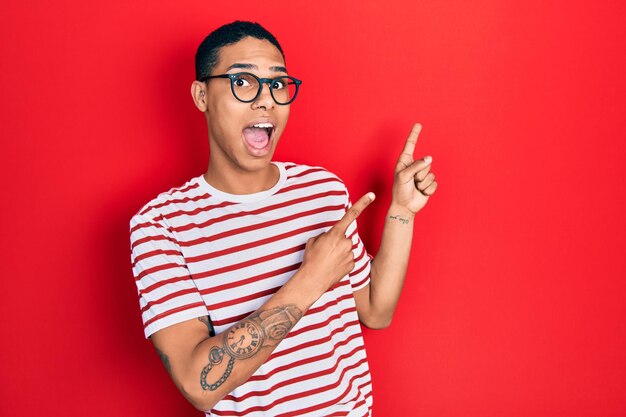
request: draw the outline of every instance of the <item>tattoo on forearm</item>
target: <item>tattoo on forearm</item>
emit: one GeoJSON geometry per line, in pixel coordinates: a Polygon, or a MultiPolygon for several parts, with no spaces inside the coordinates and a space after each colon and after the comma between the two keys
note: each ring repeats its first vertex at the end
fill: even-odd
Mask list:
{"type": "Polygon", "coordinates": [[[299,321],[303,314],[295,305],[287,305],[263,311],[256,313],[237,323],[225,332],[222,347],[214,346],[210,349],[208,357],[209,363],[202,369],[200,383],[203,390],[213,391],[218,389],[228,378],[232,372],[235,360],[242,360],[250,358],[257,354],[262,347],[275,346],[284,339],[293,326],[299,321]],[[226,367],[221,377],[213,383],[208,383],[207,378],[212,369],[222,363],[225,356],[229,357],[226,367]]]}
{"type": "Polygon", "coordinates": [[[156,349],[162,362],[164,365],[169,375],[170,374],[171,376],[171,365],[168,356],[161,351],[158,348],[156,349]]]}
{"type": "Polygon", "coordinates": [[[409,223],[409,219],[403,218],[397,215],[393,215],[395,216],[389,216],[389,218],[394,219],[399,221],[403,224],[407,224],[409,223]]]}

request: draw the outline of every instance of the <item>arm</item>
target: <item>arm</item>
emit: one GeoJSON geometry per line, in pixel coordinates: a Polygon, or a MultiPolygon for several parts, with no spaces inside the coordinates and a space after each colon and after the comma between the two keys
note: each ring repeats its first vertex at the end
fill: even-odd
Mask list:
{"type": "Polygon", "coordinates": [[[175,384],[184,396],[198,409],[204,411],[211,409],[220,399],[247,380],[260,365],[264,363],[275,348],[313,303],[320,290],[302,291],[297,290],[310,281],[304,269],[297,272],[294,277],[262,306],[248,317],[236,323],[227,330],[210,338],[206,318],[194,319],[170,326],[158,331],[152,335],[151,339],[175,384]]]}
{"type": "Polygon", "coordinates": [[[367,327],[379,329],[389,325],[398,302],[405,279],[411,247],[415,214],[424,207],[430,195],[434,193],[437,187],[433,173],[429,173],[432,158],[413,160],[413,152],[422,125],[416,124],[408,138],[404,149],[397,162],[391,204],[386,217],[379,251],[372,261],[369,284],[354,294],[360,320],[367,327]]]}
{"type": "Polygon", "coordinates": [[[152,335],[152,340],[175,384],[187,399],[199,410],[209,410],[224,396],[243,383],[264,363],[276,347],[315,301],[331,286],[353,269],[354,265],[351,240],[345,237],[346,228],[372,200],[366,196],[356,203],[337,224],[327,232],[308,241],[306,246],[302,265],[292,278],[262,306],[246,318],[236,323],[223,333],[210,337],[206,322],[199,319],[188,320],[162,329],[152,335]]]}

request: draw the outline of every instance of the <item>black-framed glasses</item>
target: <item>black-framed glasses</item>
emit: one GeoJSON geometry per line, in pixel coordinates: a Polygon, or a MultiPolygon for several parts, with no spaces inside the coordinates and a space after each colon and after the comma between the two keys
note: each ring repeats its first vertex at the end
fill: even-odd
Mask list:
{"type": "Polygon", "coordinates": [[[261,93],[263,84],[268,84],[271,96],[276,103],[280,105],[285,105],[289,104],[296,98],[300,85],[302,81],[290,76],[281,76],[273,78],[260,78],[253,74],[246,72],[216,75],[204,77],[198,81],[205,82],[214,78],[230,78],[231,90],[235,98],[241,102],[248,103],[255,101],[261,93]]]}

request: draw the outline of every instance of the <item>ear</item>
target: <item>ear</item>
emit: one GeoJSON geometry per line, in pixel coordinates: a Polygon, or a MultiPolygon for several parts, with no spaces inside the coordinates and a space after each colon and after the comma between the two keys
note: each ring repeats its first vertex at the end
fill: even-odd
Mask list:
{"type": "Polygon", "coordinates": [[[207,111],[206,96],[207,93],[206,88],[206,84],[199,81],[194,81],[191,86],[191,94],[195,104],[198,109],[203,113],[207,111]]]}

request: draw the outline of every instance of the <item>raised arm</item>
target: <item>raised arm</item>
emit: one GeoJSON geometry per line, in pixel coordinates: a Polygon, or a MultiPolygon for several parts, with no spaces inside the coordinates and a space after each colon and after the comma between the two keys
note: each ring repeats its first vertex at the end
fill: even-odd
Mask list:
{"type": "Polygon", "coordinates": [[[380,247],[372,262],[370,276],[370,284],[355,293],[355,299],[360,320],[366,326],[372,328],[384,328],[390,324],[404,284],[412,242],[414,221],[415,214],[424,207],[429,198],[437,188],[434,173],[430,172],[432,158],[428,156],[414,161],[413,154],[421,128],[421,124],[415,124],[406,142],[402,153],[399,157],[395,169],[395,175],[392,193],[392,201],[386,216],[380,247]]]}
{"type": "Polygon", "coordinates": [[[209,410],[221,399],[235,388],[245,382],[267,359],[276,347],[287,335],[289,331],[324,292],[354,268],[354,259],[351,240],[345,237],[346,229],[370,203],[374,197],[372,193],[361,198],[329,231],[307,241],[303,261],[299,269],[286,284],[282,287],[264,304],[249,316],[231,326],[228,330],[211,337],[206,318],[188,320],[162,329],[154,333],[151,338],[173,381],[186,398],[198,409],[204,411],[209,410]]]}

